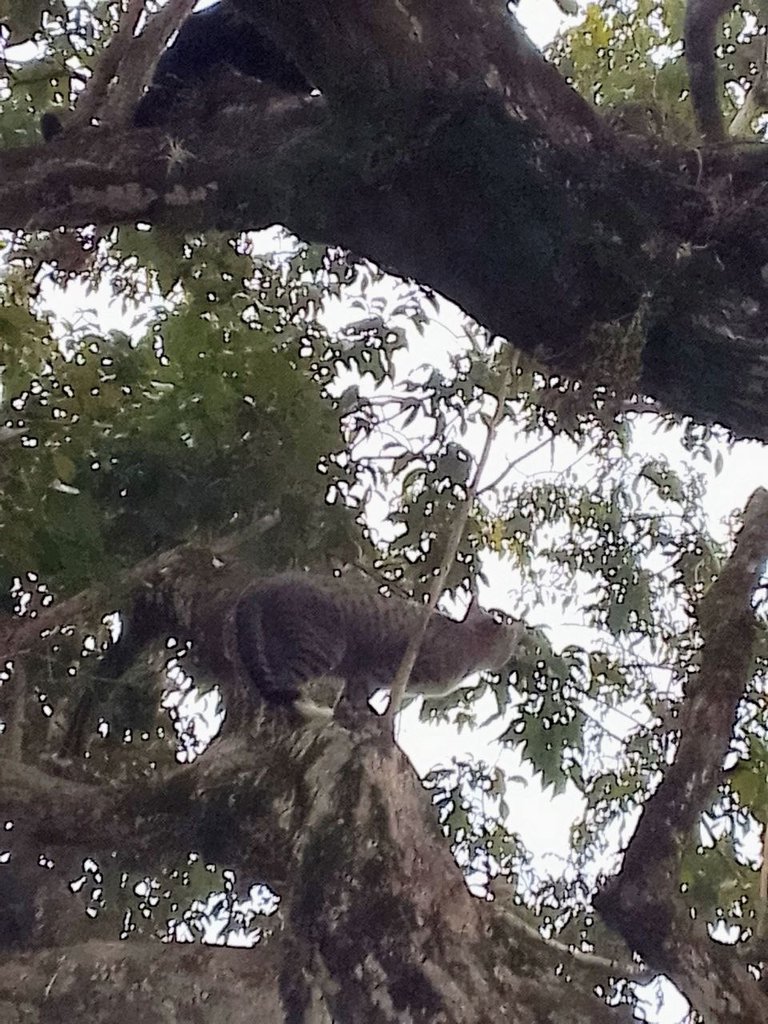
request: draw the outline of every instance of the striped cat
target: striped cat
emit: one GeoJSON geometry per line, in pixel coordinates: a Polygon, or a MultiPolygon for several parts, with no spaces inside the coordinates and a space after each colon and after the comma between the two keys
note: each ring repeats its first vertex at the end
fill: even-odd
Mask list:
{"type": "MultiPolygon", "coordinates": [[[[389,687],[404,654],[409,639],[418,628],[424,607],[413,601],[384,596],[362,582],[290,573],[263,579],[245,591],[238,602],[235,618],[239,655],[257,692],[270,703],[289,703],[300,695],[300,683],[324,676],[340,677],[346,684],[346,696],[354,706],[363,706],[378,689],[389,687]]],[[[458,622],[438,612],[432,613],[410,679],[408,690],[435,696],[445,694],[460,686],[465,677],[482,670],[500,670],[519,646],[525,630],[521,622],[501,621],[477,607],[474,600],[464,620],[458,622]]]]}

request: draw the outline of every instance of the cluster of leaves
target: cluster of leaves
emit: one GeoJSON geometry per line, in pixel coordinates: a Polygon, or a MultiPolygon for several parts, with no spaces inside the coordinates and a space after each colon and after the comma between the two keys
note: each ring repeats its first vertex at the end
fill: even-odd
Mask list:
{"type": "MultiPolygon", "coordinates": [[[[0,295],[3,428],[0,509],[0,591],[7,611],[17,604],[40,603],[100,584],[107,612],[120,607],[121,594],[114,589],[121,572],[145,557],[191,540],[202,545],[266,516],[276,520],[270,530],[256,538],[247,554],[255,576],[290,566],[349,560],[364,542],[353,509],[340,500],[329,502],[329,487],[339,493],[349,473],[330,457],[344,445],[334,400],[326,394],[327,364],[310,358],[309,337],[321,348],[328,334],[316,318],[320,281],[337,275],[330,261],[304,249],[291,261],[270,266],[223,240],[146,239],[146,233],[124,234],[122,253],[110,248],[98,273],[140,310],[133,331],[98,333],[97,318],[82,311],[78,330],[43,312],[17,268],[8,271],[0,295]]],[[[45,717],[29,719],[27,739],[60,753],[83,728],[77,721],[86,711],[90,729],[101,718],[108,722],[110,741],[139,731],[155,758],[170,752],[168,723],[157,725],[160,661],[137,658],[126,666],[93,657],[110,635],[103,627],[85,641],[77,631],[59,635],[39,663],[34,683],[45,716],[68,706],[64,743],[45,717]]],[[[134,764],[136,754],[129,746],[118,748],[134,764]]],[[[62,294],[43,291],[54,303],[62,294]]]]}
{"type": "MultiPolygon", "coordinates": [[[[548,378],[519,359],[497,445],[515,444],[515,457],[480,491],[450,579],[455,589],[475,579],[493,555],[502,562],[510,584],[506,609],[537,623],[512,672],[513,710],[506,679],[484,679],[475,687],[423,705],[423,718],[449,717],[460,726],[474,723],[478,699],[492,691],[504,729],[501,741],[518,747],[544,784],[559,794],[569,782],[584,794],[584,819],[574,832],[574,877],[589,877],[596,857],[612,849],[674,753],[676,714],[685,682],[697,671],[700,643],[693,608],[719,570],[722,551],[709,534],[703,507],[708,482],[694,464],[708,464],[711,480],[723,470],[725,439],[687,425],[682,431],[668,419],[665,426],[688,456],[675,461],[642,450],[616,396],[588,393],[559,378],[548,378]],[[582,642],[553,644],[551,627],[573,618],[582,642]],[[557,453],[562,469],[536,467],[536,454],[546,447],[557,453]],[[538,471],[528,479],[522,473],[526,458],[538,471]]],[[[447,529],[466,495],[498,379],[495,350],[475,327],[463,323],[464,349],[445,368],[409,366],[406,379],[393,380],[394,365],[369,388],[355,382],[342,392],[346,429],[363,505],[384,499],[390,516],[377,526],[384,571],[418,593],[426,589],[440,561],[447,529]]],[[[457,781],[441,800],[468,871],[489,841],[487,824],[474,829],[466,794],[460,799],[457,781]]],[[[714,810],[722,827],[744,834],[744,805],[732,800],[727,825],[723,799],[714,810]]],[[[530,891],[565,909],[565,893],[534,885],[530,891]]],[[[764,714],[753,712],[748,735],[759,736],[764,714]]],[[[705,911],[713,919],[723,914],[722,902],[710,901],[705,911]]],[[[590,887],[577,887],[576,904],[582,906],[590,887]]],[[[400,335],[392,346],[407,360],[400,335]]]]}
{"type": "Polygon", "coordinates": [[[693,140],[693,125],[688,105],[680,103],[687,85],[687,75],[682,55],[682,39],[684,0],[670,0],[662,5],[656,0],[637,0],[636,4],[613,0],[601,0],[588,6],[583,20],[557,39],[551,49],[551,58],[582,94],[591,97],[595,103],[620,111],[628,107],[646,114],[646,122],[637,124],[638,131],[654,129],[677,141],[693,140]]]}
{"type": "Polygon", "coordinates": [[[315,328],[306,304],[312,282],[297,288],[292,301],[283,295],[282,271],[247,282],[253,264],[227,244],[199,243],[179,256],[176,291],[167,301],[160,298],[138,337],[113,331],[105,337],[88,330],[62,337],[6,287],[0,315],[6,437],[2,473],[0,579],[7,594],[13,579],[32,571],[44,578],[51,590],[67,594],[196,534],[205,537],[278,509],[282,520],[269,539],[275,563],[298,555],[311,562],[313,546],[324,548],[343,524],[324,496],[336,471],[327,456],[340,445],[338,414],[322,396],[322,386],[299,354],[302,333],[315,328]]]}
{"type": "MultiPolygon", "coordinates": [[[[569,782],[583,794],[584,818],[575,828],[570,886],[535,883],[527,872],[523,884],[531,901],[557,908],[560,922],[587,902],[596,863],[612,852],[675,752],[677,711],[686,681],[696,674],[701,649],[694,607],[719,571],[723,551],[710,535],[704,511],[706,487],[723,470],[725,439],[665,422],[683,453],[674,464],[665,456],[646,454],[633,436],[632,422],[602,398],[591,398],[560,379],[548,378],[519,365],[497,445],[513,436],[518,454],[478,497],[453,570],[452,584],[475,578],[495,555],[511,583],[506,609],[537,623],[513,667],[513,709],[506,679],[483,679],[476,687],[424,705],[423,718],[449,717],[460,726],[475,722],[477,701],[490,690],[505,726],[500,741],[517,747],[544,783],[559,794],[569,782]],[[535,466],[543,445],[557,453],[561,468],[535,466]],[[581,642],[552,644],[562,628],[581,631],[581,642]],[[527,457],[538,471],[526,478],[519,468],[527,457]],[[709,481],[695,465],[709,464],[709,481]]],[[[444,372],[431,367],[412,369],[398,392],[363,394],[359,386],[347,390],[358,473],[368,481],[367,497],[377,492],[389,501],[391,531],[383,564],[417,591],[426,586],[442,557],[441,543],[471,480],[490,401],[499,384],[491,346],[466,324],[466,352],[444,372]],[[390,456],[380,461],[369,453],[384,451],[390,456]]],[[[475,808],[467,787],[480,799],[494,780],[477,765],[465,765],[462,777],[441,773],[439,806],[469,874],[484,864],[493,871],[502,836],[475,808]]],[[[759,811],[755,788],[764,794],[764,777],[748,755],[763,732],[759,667],[750,712],[740,725],[742,766],[731,778],[744,799],[720,796],[711,811],[719,829],[738,837],[733,848],[743,863],[743,840],[756,827],[745,806],[759,811]]],[[[690,854],[712,882],[711,898],[698,905],[710,920],[732,918],[732,878],[744,875],[742,891],[757,899],[755,871],[735,864],[729,880],[726,860],[719,883],[708,874],[706,844],[697,849],[693,840],[690,854]]]]}
{"type": "Polygon", "coordinates": [[[84,84],[96,55],[115,29],[117,8],[106,0],[4,0],[0,4],[0,30],[10,52],[6,52],[0,82],[0,140],[5,148],[39,143],[39,116],[50,109],[64,109],[69,106],[71,94],[84,84]]]}
{"type": "Polygon", "coordinates": [[[507,823],[511,815],[507,800],[507,786],[513,783],[525,781],[518,777],[508,778],[500,769],[490,767],[483,762],[455,758],[449,766],[437,766],[425,776],[424,785],[431,793],[441,827],[451,842],[454,855],[474,888],[485,892],[497,876],[518,876],[529,864],[530,858],[519,837],[509,832],[507,823]]]}
{"type": "MultiPolygon", "coordinates": [[[[618,127],[644,135],[656,134],[676,143],[697,143],[691,106],[687,99],[688,81],[682,46],[685,0],[598,0],[588,5],[583,20],[556,39],[550,50],[550,57],[581,93],[592,98],[597,104],[611,109],[618,127]]],[[[764,38],[759,29],[763,13],[760,3],[740,3],[718,22],[716,40],[719,79],[732,85],[732,96],[743,95],[746,86],[757,79],[764,60],[764,38]]]]}

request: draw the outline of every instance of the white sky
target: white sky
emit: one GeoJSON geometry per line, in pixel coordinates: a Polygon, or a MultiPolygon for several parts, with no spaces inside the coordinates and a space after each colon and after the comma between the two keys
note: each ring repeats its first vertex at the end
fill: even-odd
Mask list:
{"type": "MultiPolygon", "coordinates": [[[[516,13],[517,18],[525,28],[529,36],[537,46],[542,47],[549,43],[562,25],[567,24],[569,20],[575,21],[578,19],[569,19],[565,17],[560,9],[553,0],[520,0],[516,13]]],[[[581,8],[585,6],[584,0],[579,0],[581,8]]]]}

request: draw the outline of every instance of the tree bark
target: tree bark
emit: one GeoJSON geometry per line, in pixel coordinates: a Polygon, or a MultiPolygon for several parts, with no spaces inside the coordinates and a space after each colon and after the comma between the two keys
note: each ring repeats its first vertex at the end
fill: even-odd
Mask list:
{"type": "Polygon", "coordinates": [[[722,423],[739,436],[768,438],[763,367],[767,353],[764,267],[768,262],[764,153],[679,151],[658,141],[613,134],[531,46],[511,16],[490,0],[470,5],[464,0],[379,4],[365,15],[354,2],[256,4],[240,0],[240,7],[289,44],[292,55],[324,95],[304,100],[236,86],[241,103],[206,120],[184,105],[164,130],[81,128],[47,146],[7,151],[0,156],[0,225],[9,229],[144,222],[187,229],[247,230],[281,222],[307,240],[342,246],[449,296],[478,321],[561,373],[629,395],[636,390],[704,423],[722,423]]]}
{"type": "Polygon", "coordinates": [[[374,715],[356,733],[336,723],[298,728],[291,715],[274,711],[261,718],[250,736],[215,743],[199,762],[163,780],[149,779],[147,786],[75,786],[23,766],[0,765],[2,814],[14,817],[25,800],[42,810],[29,839],[63,851],[72,843],[99,859],[118,853],[124,868],[141,856],[143,869],[150,874],[191,848],[207,853],[213,841],[218,862],[232,865],[247,883],[266,880],[280,892],[282,903],[274,933],[252,949],[228,950],[144,943],[66,942],[66,928],[60,928],[61,945],[6,958],[0,968],[0,1011],[43,1022],[81,1016],[99,1022],[139,1011],[149,1020],[222,1020],[376,1022],[407,1020],[536,1024],[547,1016],[571,1023],[632,1020],[628,1007],[617,1013],[591,991],[595,978],[587,971],[585,983],[565,980],[576,973],[567,950],[554,948],[533,932],[511,932],[498,909],[471,896],[430,811],[417,776],[374,715]]]}

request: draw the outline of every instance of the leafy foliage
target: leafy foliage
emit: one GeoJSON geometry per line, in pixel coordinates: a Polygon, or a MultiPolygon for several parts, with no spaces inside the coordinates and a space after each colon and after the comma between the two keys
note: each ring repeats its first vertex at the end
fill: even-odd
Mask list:
{"type": "Polygon", "coordinates": [[[5,78],[0,96],[0,139],[5,147],[33,144],[39,140],[39,116],[47,110],[68,108],[72,94],[82,88],[97,55],[116,27],[116,8],[105,0],[81,0],[71,3],[60,0],[4,0],[0,5],[0,25],[8,35],[9,49],[4,55],[5,78]]]}
{"type": "MultiPolygon", "coordinates": [[[[251,552],[253,575],[287,567],[355,562],[394,588],[423,595],[441,562],[450,525],[466,496],[509,351],[431,293],[389,278],[365,263],[285,239],[173,237],[156,230],[76,239],[92,301],[118,300],[135,319],[118,331],[82,309],[76,327],[56,311],[69,280],[57,237],[7,238],[0,294],[0,354],[3,425],[0,429],[0,598],[20,612],[98,584],[120,606],[109,586],[120,571],[151,554],[191,540],[204,542],[277,510],[280,519],[251,552]]],[[[482,888],[497,873],[514,878],[520,900],[583,947],[602,940],[585,917],[598,865],[607,864],[676,749],[676,713],[699,664],[700,637],[694,607],[719,570],[724,548],[714,537],[703,505],[729,454],[727,438],[655,414],[668,444],[657,444],[631,395],[548,376],[532,361],[516,355],[494,465],[483,482],[447,582],[454,600],[492,579],[497,603],[529,623],[527,643],[507,678],[480,678],[476,686],[423,706],[421,717],[471,727],[490,710],[501,748],[515,748],[546,795],[568,793],[580,810],[565,875],[539,876],[518,835],[509,777],[481,762],[456,761],[428,779],[440,820],[466,873],[482,888]]],[[[41,761],[59,752],[60,726],[84,691],[96,699],[88,754],[106,774],[149,772],[175,756],[193,717],[177,711],[170,729],[160,702],[157,665],[147,665],[107,687],[95,654],[107,639],[65,635],[31,682],[41,713],[29,728],[30,748],[41,761]]],[[[683,1],[625,3],[590,4],[582,21],[554,44],[552,58],[594,101],[613,108],[630,101],[659,110],[661,131],[680,142],[691,132],[679,51],[683,1]]],[[[720,792],[686,854],[686,897],[706,921],[754,926],[761,919],[752,846],[766,815],[765,637],[720,792]]],[[[10,67],[0,117],[3,143],[32,142],[39,112],[66,99],[71,58],[85,62],[110,33],[108,5],[7,4],[0,7],[19,37],[39,39],[40,59],[10,67]]],[[[223,909],[205,903],[211,873],[197,861],[163,880],[163,904],[176,929],[232,910],[233,880],[220,883],[229,900],[223,909]]],[[[94,907],[107,930],[135,880],[103,865],[94,907]]],[[[159,913],[155,878],[139,891],[132,914],[159,913]]]]}
{"type": "MultiPolygon", "coordinates": [[[[549,55],[581,93],[613,111],[616,125],[632,133],[658,135],[676,143],[697,143],[687,91],[688,83],[682,44],[685,0],[630,0],[598,0],[587,5],[583,20],[554,41],[549,55]]],[[[716,39],[719,83],[727,117],[732,117],[749,87],[757,81],[763,61],[763,7],[758,2],[740,4],[718,23],[716,39]],[[721,87],[728,82],[727,93],[721,87]]]]}
{"type": "Polygon", "coordinates": [[[182,255],[174,300],[159,301],[140,334],[53,333],[50,322],[20,308],[10,294],[3,308],[2,360],[10,437],[4,446],[6,482],[0,502],[0,521],[7,540],[0,562],[6,593],[11,580],[31,571],[43,577],[51,590],[69,593],[195,534],[209,535],[277,508],[283,521],[271,541],[277,553],[290,535],[294,544],[303,536],[309,549],[322,532],[342,529],[339,518],[325,503],[325,490],[336,473],[327,457],[341,442],[337,413],[321,397],[322,385],[300,352],[302,330],[316,330],[304,304],[310,284],[297,288],[292,311],[280,297],[281,282],[265,273],[251,288],[243,279],[251,264],[227,245],[202,244],[182,255]],[[195,291],[181,292],[195,252],[195,291]],[[316,473],[319,462],[325,462],[325,478],[316,473]]]}

